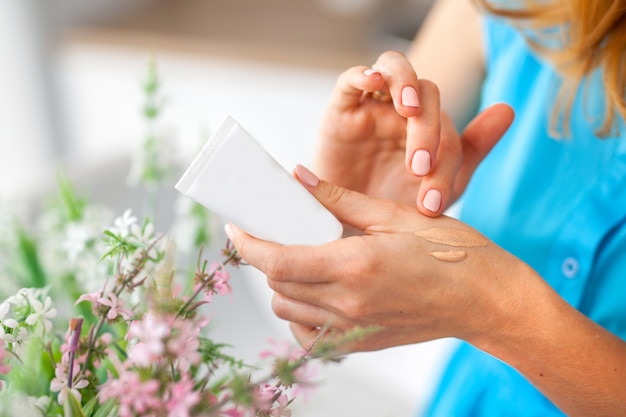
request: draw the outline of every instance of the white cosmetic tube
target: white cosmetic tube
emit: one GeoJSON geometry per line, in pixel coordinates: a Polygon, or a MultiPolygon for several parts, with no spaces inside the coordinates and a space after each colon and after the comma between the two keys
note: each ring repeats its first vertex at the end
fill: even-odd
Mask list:
{"type": "Polygon", "coordinates": [[[284,244],[318,245],[341,238],[343,231],[341,223],[323,206],[231,117],[227,117],[219,129],[214,133],[175,186],[177,190],[193,199],[210,210],[258,238],[284,244]]]}

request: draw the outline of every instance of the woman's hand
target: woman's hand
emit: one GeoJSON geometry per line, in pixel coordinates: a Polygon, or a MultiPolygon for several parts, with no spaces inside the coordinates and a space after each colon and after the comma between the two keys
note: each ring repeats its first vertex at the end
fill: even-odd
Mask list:
{"type": "Polygon", "coordinates": [[[525,268],[523,264],[465,224],[444,216],[435,219],[423,216],[413,208],[393,201],[374,198],[321,181],[303,167],[297,167],[296,175],[315,197],[342,221],[361,231],[362,235],[349,237],[320,246],[284,246],[256,239],[231,225],[227,227],[228,234],[242,258],[266,274],[269,286],[274,290],[273,309],[278,316],[291,322],[294,335],[304,345],[313,339],[321,326],[330,321],[333,329],[342,331],[355,327],[377,326],[382,330],[349,348],[353,350],[372,350],[450,336],[468,339],[498,327],[504,311],[515,309],[519,304],[500,296],[506,292],[516,296],[523,292],[510,291],[516,284],[514,271],[525,268]]]}
{"type": "Polygon", "coordinates": [[[440,214],[461,195],[475,168],[508,128],[513,118],[513,111],[504,104],[495,105],[483,111],[459,134],[450,119],[440,110],[438,86],[427,80],[419,80],[406,56],[398,52],[387,52],[382,54],[372,68],[360,66],[349,69],[339,77],[321,124],[320,138],[313,168],[325,180],[368,195],[392,199],[412,206],[416,204],[422,214],[433,217],[440,214]]]}
{"type": "Polygon", "coordinates": [[[335,336],[333,330],[342,331],[356,327],[373,327],[380,329],[345,347],[347,351],[368,351],[444,337],[461,338],[514,367],[569,416],[622,416],[626,410],[623,391],[626,381],[626,343],[573,308],[551,288],[528,266],[486,239],[468,226],[448,217],[429,218],[418,213],[414,208],[391,201],[373,198],[319,180],[308,171],[299,166],[295,173],[313,195],[341,220],[365,233],[319,246],[284,246],[256,239],[228,224],[226,231],[242,258],[265,273],[270,287],[274,289],[273,308],[278,316],[290,321],[295,336],[303,346],[309,346],[326,323],[331,323],[331,331],[325,334],[326,338],[335,336]]]}

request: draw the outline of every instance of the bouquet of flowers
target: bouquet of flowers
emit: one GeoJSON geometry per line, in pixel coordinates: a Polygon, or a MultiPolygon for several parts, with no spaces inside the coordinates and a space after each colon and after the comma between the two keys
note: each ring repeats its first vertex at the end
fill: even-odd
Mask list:
{"type": "MultiPolygon", "coordinates": [[[[263,369],[248,365],[226,353],[229,347],[210,339],[206,327],[209,321],[202,310],[216,296],[231,294],[229,269],[240,266],[240,259],[228,241],[218,262],[206,259],[202,248],[208,244],[209,219],[206,210],[186,200],[171,234],[158,234],[148,215],[140,221],[130,209],[114,220],[107,209],[90,203],[78,194],[69,180],[60,177],[58,202],[30,223],[39,225],[35,232],[5,213],[0,218],[0,324],[0,417],[29,416],[101,417],[160,416],[176,417],[197,416],[290,416],[289,406],[299,391],[311,386],[311,359],[337,360],[336,347],[356,336],[348,335],[332,344],[319,341],[306,350],[277,342],[259,355],[271,364],[262,377],[254,378],[263,369]],[[181,248],[194,249],[195,255],[187,257],[190,268],[180,267],[181,248]]],[[[156,67],[152,61],[144,88],[146,99],[144,113],[148,128],[140,156],[131,171],[136,181],[154,193],[169,173],[156,124],[161,110],[156,67]]]]}

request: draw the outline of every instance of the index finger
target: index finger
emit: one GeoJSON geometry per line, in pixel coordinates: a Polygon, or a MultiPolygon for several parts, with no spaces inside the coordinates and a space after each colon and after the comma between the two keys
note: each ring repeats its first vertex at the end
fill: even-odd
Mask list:
{"type": "Polygon", "coordinates": [[[417,116],[420,112],[420,97],[418,85],[418,78],[411,63],[403,53],[395,51],[387,51],[380,55],[376,62],[372,67],[381,72],[391,95],[392,100],[397,113],[406,118],[417,116]]]}

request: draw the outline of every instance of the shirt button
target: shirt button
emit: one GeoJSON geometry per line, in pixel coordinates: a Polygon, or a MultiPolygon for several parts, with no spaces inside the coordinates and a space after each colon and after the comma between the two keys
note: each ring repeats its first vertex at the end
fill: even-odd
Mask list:
{"type": "Polygon", "coordinates": [[[579,265],[578,261],[574,258],[572,257],[568,257],[563,261],[562,266],[562,272],[565,277],[570,278],[570,279],[575,277],[578,273],[579,269],[579,265]]]}

